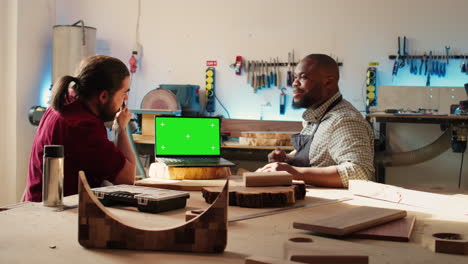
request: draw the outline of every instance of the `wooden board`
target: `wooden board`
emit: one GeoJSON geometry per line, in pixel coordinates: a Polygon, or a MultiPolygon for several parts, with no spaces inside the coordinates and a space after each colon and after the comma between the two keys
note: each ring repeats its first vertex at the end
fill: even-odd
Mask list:
{"type": "Polygon", "coordinates": [[[463,240],[463,238],[460,234],[456,233],[437,233],[432,235],[435,239],[435,252],[442,253],[453,254],[464,255],[468,255],[468,240],[463,240]]]}
{"type": "Polygon", "coordinates": [[[295,221],[292,226],[295,228],[315,232],[333,235],[341,236],[350,234],[354,232],[402,218],[406,216],[406,211],[400,210],[363,206],[349,206],[331,214],[322,215],[317,218],[307,218],[295,221]]]}
{"type": "Polygon", "coordinates": [[[241,133],[241,137],[253,138],[264,139],[273,139],[286,140],[290,140],[292,135],[296,134],[298,132],[278,131],[242,131],[241,133]]]}
{"type": "Polygon", "coordinates": [[[240,137],[241,133],[247,129],[257,131],[285,131],[298,132],[302,130],[303,128],[302,122],[298,121],[281,121],[259,120],[233,119],[224,119],[223,117],[221,124],[221,131],[226,132],[230,132],[230,137],[235,138],[240,137]]]}
{"type": "Polygon", "coordinates": [[[229,167],[172,167],[160,162],[155,162],[150,165],[149,174],[151,178],[161,179],[182,180],[194,180],[217,179],[224,179],[231,175],[231,171],[229,167]]]}
{"type": "Polygon", "coordinates": [[[239,137],[239,144],[241,145],[254,146],[291,146],[292,144],[290,140],[291,139],[269,139],[257,138],[239,137]]]}
{"type": "Polygon", "coordinates": [[[285,260],[268,257],[258,256],[251,256],[247,258],[246,258],[244,263],[247,264],[298,264],[303,262],[301,262],[289,261],[285,260]]]}
{"type": "Polygon", "coordinates": [[[170,180],[150,178],[146,178],[135,182],[135,185],[151,187],[187,191],[201,191],[205,187],[221,187],[225,185],[227,179],[207,180],[170,180]]]}
{"type": "Polygon", "coordinates": [[[412,216],[407,216],[407,217],[393,221],[373,227],[359,231],[353,233],[348,236],[355,238],[369,239],[382,240],[392,241],[407,242],[409,241],[413,230],[416,219],[416,217],[412,216]]]}
{"type": "Polygon", "coordinates": [[[324,264],[369,264],[369,256],[361,246],[356,246],[351,243],[335,242],[337,241],[332,242],[322,243],[323,241],[317,239],[313,239],[305,237],[293,237],[284,243],[284,256],[286,260],[296,261],[301,263],[324,264]]]}
{"type": "Polygon", "coordinates": [[[243,173],[244,182],[246,187],[259,187],[272,186],[291,185],[293,181],[293,177],[290,173],[283,171],[277,171],[273,172],[247,172],[243,173]]]}
{"type": "Polygon", "coordinates": [[[129,225],[113,214],[101,204],[94,195],[87,182],[84,172],[80,170],[78,183],[79,193],[78,226],[78,241],[83,247],[90,248],[103,248],[143,250],[171,251],[202,252],[206,253],[223,252],[227,243],[227,198],[229,180],[227,181],[218,198],[211,206],[198,216],[179,226],[158,230],[154,228],[142,228],[129,225]]]}
{"type": "MultiPolygon", "coordinates": [[[[293,204],[298,200],[304,199],[306,190],[305,189],[305,183],[297,183],[291,186],[277,187],[232,187],[229,191],[229,205],[236,206],[254,208],[281,207],[293,204]]],[[[221,188],[217,187],[207,187],[202,189],[202,193],[207,203],[212,203],[220,193],[221,188]]]]}

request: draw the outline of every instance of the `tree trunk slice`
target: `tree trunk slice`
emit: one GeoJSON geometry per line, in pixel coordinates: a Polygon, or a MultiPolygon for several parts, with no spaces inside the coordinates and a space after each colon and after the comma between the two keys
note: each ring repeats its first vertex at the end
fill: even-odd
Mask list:
{"type": "MultiPolygon", "coordinates": [[[[304,199],[305,195],[305,184],[302,182],[296,182],[291,186],[267,187],[233,187],[229,189],[229,205],[236,206],[254,208],[277,207],[281,207],[293,204],[298,200],[304,199]]],[[[201,190],[204,198],[207,203],[212,203],[218,196],[222,189],[219,187],[206,187],[201,190]]]]}
{"type": "Polygon", "coordinates": [[[218,179],[222,179],[227,177],[231,175],[230,167],[168,167],[165,163],[155,162],[150,165],[149,176],[152,178],[160,179],[183,180],[195,180],[218,179]]]}

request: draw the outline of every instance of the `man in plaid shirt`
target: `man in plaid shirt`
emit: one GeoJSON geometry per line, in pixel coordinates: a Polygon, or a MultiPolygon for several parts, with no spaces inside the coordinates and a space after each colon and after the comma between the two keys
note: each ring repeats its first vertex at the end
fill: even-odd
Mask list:
{"type": "Polygon", "coordinates": [[[270,163],[256,171],[262,172],[275,171],[286,171],[292,174],[294,179],[304,181],[308,184],[326,187],[347,187],[349,179],[373,180],[375,171],[373,163],[374,157],[374,150],[373,146],[374,138],[372,129],[357,109],[350,104],[347,100],[343,99],[338,87],[339,71],[336,61],[327,55],[319,54],[311,54],[300,61],[295,71],[295,78],[293,84],[293,100],[292,104],[294,108],[307,108],[303,114],[303,131],[291,137],[295,150],[287,154],[281,150],[275,150],[268,155],[270,163]]]}

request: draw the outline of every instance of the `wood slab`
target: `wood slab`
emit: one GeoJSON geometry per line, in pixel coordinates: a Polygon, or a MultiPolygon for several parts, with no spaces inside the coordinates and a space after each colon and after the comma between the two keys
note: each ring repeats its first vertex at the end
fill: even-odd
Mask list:
{"type": "Polygon", "coordinates": [[[233,119],[227,118],[223,118],[221,124],[221,131],[230,133],[230,137],[237,138],[247,129],[254,131],[289,131],[297,133],[303,129],[302,121],[281,121],[259,120],[233,119]]]}
{"type": "Polygon", "coordinates": [[[288,146],[292,145],[291,140],[291,136],[298,132],[278,131],[242,131],[239,140],[240,145],[257,146],[288,146]]]}
{"type": "Polygon", "coordinates": [[[352,233],[348,237],[355,238],[381,240],[391,241],[409,242],[414,226],[416,220],[416,216],[407,216],[407,217],[393,221],[373,227],[352,233]]]}
{"type": "Polygon", "coordinates": [[[150,165],[149,174],[151,178],[161,179],[180,180],[195,180],[218,179],[223,179],[231,176],[231,171],[229,167],[177,167],[167,166],[165,163],[155,162],[150,165]]]}
{"type": "Polygon", "coordinates": [[[276,171],[274,172],[247,172],[243,173],[244,182],[246,187],[257,187],[274,186],[278,186],[291,185],[293,180],[293,176],[289,173],[284,171],[276,171]]]}
{"type": "Polygon", "coordinates": [[[292,145],[291,140],[289,139],[271,139],[265,138],[267,139],[261,138],[240,137],[239,138],[239,144],[241,145],[254,146],[288,146],[292,145]]]}
{"type": "Polygon", "coordinates": [[[260,256],[251,256],[247,258],[246,258],[244,263],[247,264],[298,264],[303,262],[301,262],[289,261],[285,260],[268,257],[260,256]]]}
{"type": "Polygon", "coordinates": [[[284,255],[285,259],[302,263],[323,264],[369,264],[369,257],[364,250],[362,250],[360,245],[354,245],[351,243],[336,242],[336,241],[326,243],[322,243],[322,241],[304,237],[293,237],[284,243],[284,255]]]}
{"type": "Polygon", "coordinates": [[[201,191],[205,187],[222,187],[226,183],[226,179],[208,180],[169,180],[165,179],[145,178],[147,179],[137,180],[134,185],[151,187],[177,190],[188,191],[201,191]]]}
{"type": "Polygon", "coordinates": [[[291,136],[297,133],[298,132],[280,131],[245,131],[241,132],[241,137],[253,138],[266,139],[275,139],[286,140],[290,140],[291,136]]]}
{"type": "Polygon", "coordinates": [[[464,255],[468,255],[468,240],[463,240],[463,238],[460,234],[454,233],[437,233],[432,236],[435,237],[435,252],[442,253],[453,254],[464,255]]]}
{"type": "MultiPolygon", "coordinates": [[[[305,188],[305,184],[303,183],[296,183],[292,186],[274,187],[233,187],[229,189],[229,205],[234,206],[253,208],[282,207],[293,204],[298,200],[304,199],[306,191],[305,188]]],[[[212,203],[218,196],[221,191],[221,187],[207,187],[202,189],[202,194],[207,203],[212,203]]]]}
{"type": "Polygon", "coordinates": [[[315,232],[333,235],[342,236],[350,234],[354,232],[402,218],[406,216],[406,211],[402,210],[391,209],[363,206],[349,206],[330,214],[325,214],[315,218],[307,218],[293,222],[293,227],[299,229],[315,232]]]}

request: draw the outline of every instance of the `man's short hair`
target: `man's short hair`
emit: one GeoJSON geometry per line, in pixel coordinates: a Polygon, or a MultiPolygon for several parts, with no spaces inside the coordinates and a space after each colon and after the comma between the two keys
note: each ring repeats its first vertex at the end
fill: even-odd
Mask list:
{"type": "Polygon", "coordinates": [[[313,64],[322,74],[331,76],[335,77],[338,82],[339,78],[339,71],[337,62],[334,59],[327,55],[323,54],[310,54],[303,59],[304,60],[309,60],[313,61],[313,64]]]}

